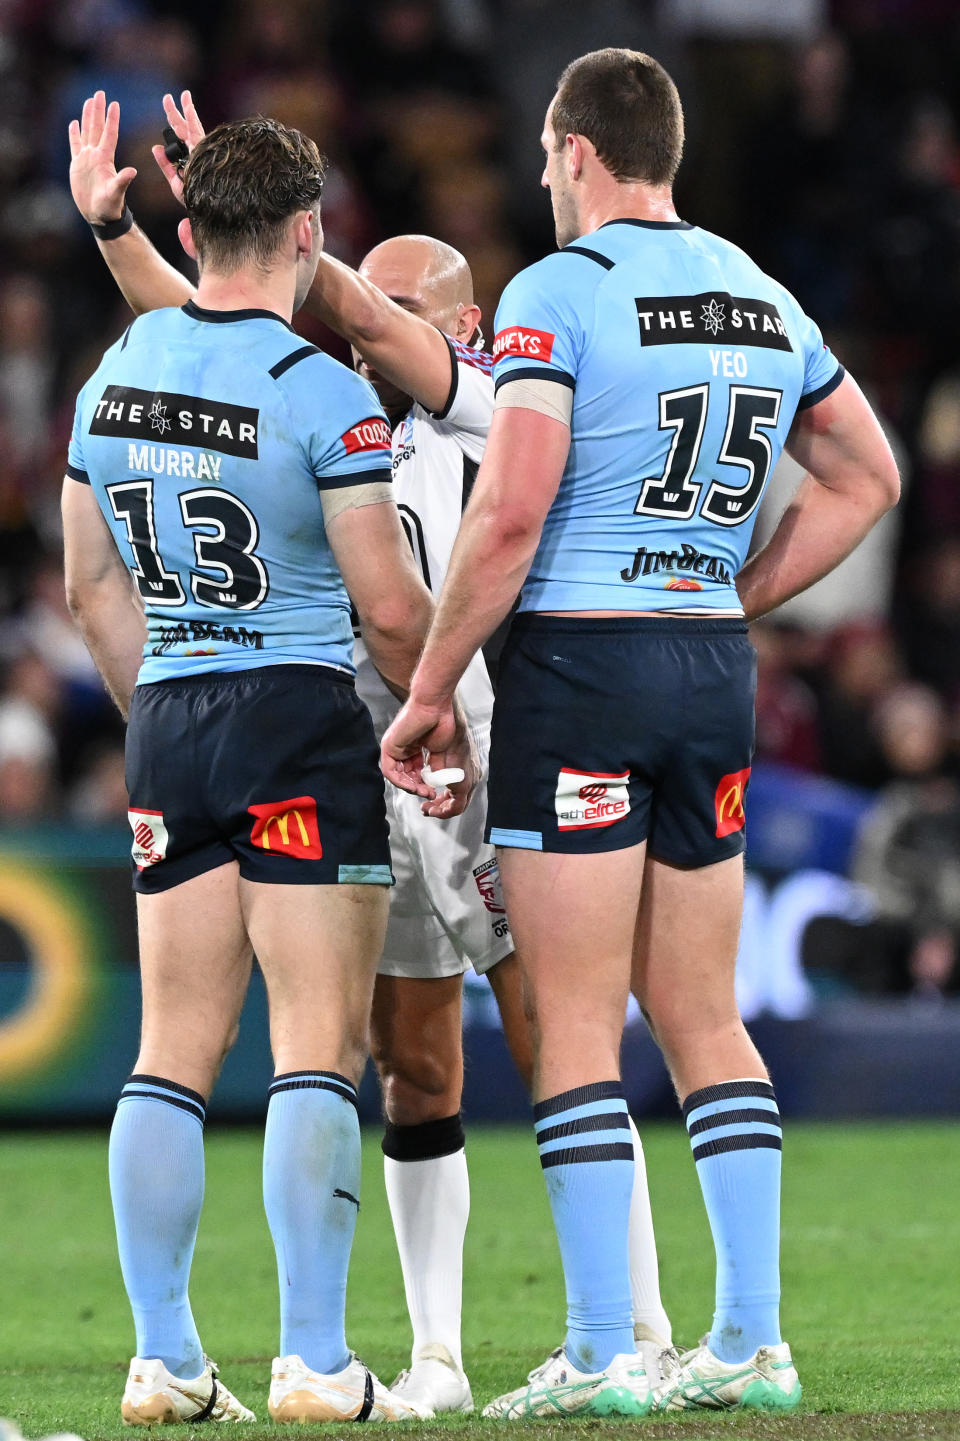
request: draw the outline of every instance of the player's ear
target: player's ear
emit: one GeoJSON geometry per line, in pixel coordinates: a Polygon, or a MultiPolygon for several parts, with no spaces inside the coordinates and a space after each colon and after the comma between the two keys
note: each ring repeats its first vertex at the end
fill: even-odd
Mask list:
{"type": "Polygon", "coordinates": [[[314,210],[300,212],[295,219],[294,228],[294,236],[297,246],[298,256],[309,257],[322,246],[322,232],[319,226],[319,218],[314,210]]]}
{"type": "Polygon", "coordinates": [[[458,308],[458,317],[455,338],[466,343],[470,342],[480,324],[482,313],[479,307],[475,304],[470,304],[458,308]]]}
{"type": "Polygon", "coordinates": [[[183,249],[190,259],[198,262],[198,255],[192,234],[191,221],[185,217],[178,225],[178,236],[183,249]]]}
{"type": "Polygon", "coordinates": [[[587,152],[586,147],[590,143],[584,141],[582,137],[575,135],[567,135],[566,140],[566,159],[571,180],[580,180],[587,152]]]}

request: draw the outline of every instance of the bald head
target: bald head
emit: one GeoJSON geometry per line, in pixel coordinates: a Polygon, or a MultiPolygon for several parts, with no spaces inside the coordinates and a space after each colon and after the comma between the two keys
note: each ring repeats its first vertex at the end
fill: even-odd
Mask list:
{"type": "Polygon", "coordinates": [[[360,266],[360,273],[396,302],[450,335],[459,334],[461,309],[473,307],[473,284],[470,269],[463,255],[451,246],[435,238],[423,235],[406,235],[387,240],[370,251],[360,266]]]}

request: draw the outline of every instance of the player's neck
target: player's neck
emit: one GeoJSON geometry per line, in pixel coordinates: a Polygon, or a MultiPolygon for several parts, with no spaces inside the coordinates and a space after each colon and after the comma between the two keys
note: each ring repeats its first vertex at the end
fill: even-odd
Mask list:
{"type": "Polygon", "coordinates": [[[677,222],[679,218],[674,206],[671,186],[655,187],[641,183],[619,182],[609,176],[609,182],[599,186],[588,196],[581,197],[579,217],[583,236],[591,233],[607,222],[620,219],[635,219],[657,222],[677,222]]]}
{"type": "Polygon", "coordinates": [[[222,311],[254,309],[271,311],[288,323],[292,320],[296,280],[295,274],[278,271],[240,270],[225,275],[205,268],[201,273],[195,298],[196,304],[202,308],[222,311]]]}

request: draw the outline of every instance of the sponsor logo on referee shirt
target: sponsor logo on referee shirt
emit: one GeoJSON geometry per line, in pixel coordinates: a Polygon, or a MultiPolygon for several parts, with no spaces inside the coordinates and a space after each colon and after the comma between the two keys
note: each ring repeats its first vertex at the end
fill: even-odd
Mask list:
{"type": "Polygon", "coordinates": [[[391,451],[392,447],[392,434],[386,418],[373,416],[359,422],[344,433],[341,439],[347,453],[391,451]]]}
{"type": "Polygon", "coordinates": [[[478,891],[485,908],[494,915],[505,915],[498,862],[496,858],[492,858],[472,871],[478,891]]]}
{"type": "Polygon", "coordinates": [[[556,338],[555,334],[536,329],[514,326],[499,332],[495,338],[493,348],[493,357],[495,361],[506,356],[514,356],[550,362],[553,346],[556,338]]]}
{"type": "Polygon", "coordinates": [[[266,852],[298,859],[322,859],[323,852],[318,828],[316,800],[309,796],[299,796],[293,798],[249,806],[248,811],[255,819],[251,831],[251,843],[266,852]]]}
{"type": "Polygon", "coordinates": [[[254,460],[258,458],[258,409],[179,393],[161,391],[151,392],[133,387],[108,384],[96,407],[90,427],[90,434],[158,442],[175,446],[188,446],[254,460]]]}
{"type": "Polygon", "coordinates": [[[733,296],[726,292],[707,292],[696,295],[640,297],[635,299],[642,345],[714,343],[719,339],[739,347],[759,347],[791,352],[793,348],[776,305],[768,301],[733,296]]]}
{"type": "Polygon", "coordinates": [[[715,795],[716,837],[719,839],[743,829],[745,822],[744,799],[751,772],[751,767],[747,767],[739,771],[724,775],[718,784],[715,795]]]}
{"type": "Polygon", "coordinates": [[[630,807],[628,787],[629,771],[618,773],[602,773],[584,772],[564,767],[559,772],[555,798],[555,805],[559,831],[610,826],[628,814],[630,807]]]}
{"type": "Polygon", "coordinates": [[[128,818],[133,834],[131,854],[138,871],[142,871],[146,868],[157,863],[165,858],[169,840],[169,836],[160,811],[128,808],[128,818]]]}

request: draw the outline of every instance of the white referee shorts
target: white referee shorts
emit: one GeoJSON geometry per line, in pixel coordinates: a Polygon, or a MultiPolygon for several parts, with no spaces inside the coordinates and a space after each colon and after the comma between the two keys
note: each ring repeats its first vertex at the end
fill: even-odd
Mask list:
{"type": "Polygon", "coordinates": [[[481,975],[512,952],[514,945],[505,914],[495,849],[483,839],[486,810],[486,766],[476,793],[463,815],[444,821],[421,814],[421,799],[387,784],[386,795],[392,869],[397,883],[392,889],[384,953],[377,972],[382,975],[418,978],[437,978],[460,975],[471,966],[481,975]]]}

